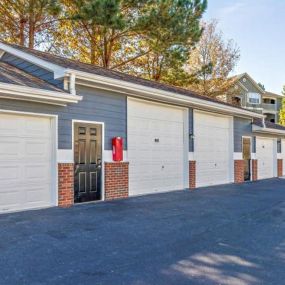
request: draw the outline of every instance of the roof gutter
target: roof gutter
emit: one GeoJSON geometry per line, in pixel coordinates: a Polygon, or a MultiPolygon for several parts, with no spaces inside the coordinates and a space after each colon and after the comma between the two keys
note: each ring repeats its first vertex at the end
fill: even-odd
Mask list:
{"type": "Polygon", "coordinates": [[[252,128],[253,132],[267,134],[275,134],[284,135],[285,137],[285,130],[274,129],[270,128],[262,127],[255,125],[253,125],[252,128]]]}
{"type": "MultiPolygon", "coordinates": [[[[134,83],[103,76],[91,74],[86,72],[68,69],[67,72],[76,74],[76,78],[94,83],[97,88],[125,94],[136,97],[148,98],[150,99],[182,104],[183,106],[188,105],[197,107],[203,109],[209,109],[224,113],[228,113],[232,114],[240,115],[252,118],[264,118],[264,115],[237,108],[219,103],[188,96],[173,92],[163,90],[155,88],[149,87],[134,83]]],[[[77,85],[81,83],[77,81],[77,85]]]]}
{"type": "MultiPolygon", "coordinates": [[[[63,67],[49,62],[29,53],[13,47],[2,42],[0,42],[0,51],[4,51],[44,68],[54,73],[54,78],[63,78],[67,75],[70,81],[71,96],[76,96],[75,83],[75,78],[89,81],[96,84],[96,87],[106,90],[110,90],[114,92],[122,93],[137,97],[149,98],[155,100],[160,100],[171,101],[174,103],[179,103],[183,105],[189,105],[204,109],[209,109],[224,113],[230,113],[231,115],[235,114],[253,118],[263,118],[263,115],[221,104],[201,99],[179,94],[180,93],[166,91],[133,83],[104,76],[93,74],[63,67]]],[[[33,96],[27,92],[25,96],[33,96]]],[[[7,94],[9,94],[7,90],[3,91],[7,94]]],[[[57,95],[59,100],[59,94],[62,96],[60,92],[57,95]]],[[[76,84],[80,84],[77,80],[76,84]]],[[[66,99],[67,95],[63,95],[66,99]]],[[[24,88],[20,87],[23,91],[24,88]]],[[[20,92],[21,90],[16,91],[20,92]]]]}
{"type": "Polygon", "coordinates": [[[18,100],[31,101],[49,104],[56,105],[65,106],[69,103],[77,103],[82,100],[82,96],[72,95],[66,93],[54,91],[45,90],[36,88],[17,85],[4,83],[0,83],[0,99],[11,99],[18,100]]]}

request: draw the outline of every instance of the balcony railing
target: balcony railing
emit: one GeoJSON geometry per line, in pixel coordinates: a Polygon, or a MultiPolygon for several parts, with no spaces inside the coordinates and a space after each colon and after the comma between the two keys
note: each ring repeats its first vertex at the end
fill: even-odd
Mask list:
{"type": "Polygon", "coordinates": [[[274,104],[262,103],[262,105],[261,105],[265,112],[266,111],[277,111],[277,104],[274,104]]]}

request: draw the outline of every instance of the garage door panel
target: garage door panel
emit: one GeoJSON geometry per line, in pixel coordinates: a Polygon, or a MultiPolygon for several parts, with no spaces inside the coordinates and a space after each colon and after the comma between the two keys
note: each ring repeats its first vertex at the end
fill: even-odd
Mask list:
{"type": "Polygon", "coordinates": [[[274,153],[275,152],[274,143],[274,139],[270,138],[261,138],[257,137],[256,140],[256,151],[257,163],[258,163],[257,167],[258,175],[258,179],[263,179],[270,178],[274,177],[274,162],[275,160],[277,165],[277,162],[274,153]]]}
{"type": "Polygon", "coordinates": [[[46,191],[52,186],[50,184],[46,184],[42,186],[41,187],[37,185],[26,188],[26,193],[25,197],[26,199],[26,203],[31,204],[31,203],[36,204],[34,203],[38,204],[45,203],[51,199],[51,193],[50,191],[46,191]]]}
{"type": "Polygon", "coordinates": [[[233,164],[232,149],[231,145],[233,136],[232,123],[231,118],[223,116],[214,115],[204,112],[194,112],[194,132],[195,136],[194,141],[194,152],[196,163],[196,183],[198,187],[205,186],[222,184],[232,182],[232,170],[233,164]]]}
{"type": "Polygon", "coordinates": [[[0,153],[1,157],[6,158],[13,158],[18,157],[19,153],[19,151],[20,143],[12,140],[7,139],[5,140],[2,138],[0,138],[0,153]]]}
{"type": "MultiPolygon", "coordinates": [[[[4,165],[6,166],[0,166],[0,177],[1,185],[3,185],[5,183],[9,183],[14,182],[19,179],[20,175],[20,167],[15,165],[11,166],[10,166],[4,165]]],[[[2,186],[1,188],[0,186],[0,192],[1,190],[2,186]]]]}
{"type": "Polygon", "coordinates": [[[7,188],[7,189],[0,191],[0,212],[6,210],[16,210],[18,207],[20,210],[21,206],[21,202],[18,191],[12,190],[14,189],[7,188]]]}
{"type": "Polygon", "coordinates": [[[37,207],[43,207],[52,205],[52,191],[51,187],[52,173],[52,133],[51,120],[48,118],[27,116],[12,114],[1,114],[0,117],[0,199],[0,212],[7,211],[30,209],[37,207]]]}
{"type": "Polygon", "coordinates": [[[179,189],[183,188],[184,175],[183,171],[184,159],[184,148],[183,135],[184,129],[183,114],[183,110],[170,107],[163,105],[159,105],[137,101],[129,100],[128,105],[128,157],[130,164],[129,174],[130,188],[130,195],[134,195],[179,189]]]}

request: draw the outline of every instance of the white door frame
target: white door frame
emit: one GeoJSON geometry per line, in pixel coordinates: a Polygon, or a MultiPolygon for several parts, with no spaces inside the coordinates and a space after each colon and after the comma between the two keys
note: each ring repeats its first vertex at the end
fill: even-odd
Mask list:
{"type": "Polygon", "coordinates": [[[194,159],[196,162],[196,150],[195,129],[195,114],[199,113],[211,115],[215,115],[216,114],[218,116],[230,119],[230,134],[231,132],[230,139],[229,155],[230,157],[230,172],[229,183],[233,183],[234,181],[234,117],[232,116],[222,114],[218,113],[214,113],[209,111],[204,111],[196,109],[193,109],[193,127],[194,141],[193,146],[194,144],[194,159]]]}
{"type": "MultiPolygon", "coordinates": [[[[273,177],[277,177],[278,176],[277,169],[277,138],[262,136],[256,136],[256,141],[258,138],[265,139],[269,139],[273,140],[273,151],[272,155],[273,163],[273,177]]],[[[257,159],[258,161],[258,156],[256,151],[257,159]]],[[[257,170],[257,175],[258,173],[258,168],[257,170]]]]}
{"type": "MultiPolygon", "coordinates": [[[[167,107],[169,107],[175,109],[179,109],[183,111],[183,130],[184,128],[183,135],[183,155],[184,159],[183,172],[183,184],[185,189],[189,189],[189,161],[188,157],[189,151],[189,110],[187,107],[183,107],[169,104],[168,103],[164,103],[153,101],[141,99],[130,97],[128,95],[127,100],[127,130],[128,130],[129,114],[128,110],[129,102],[130,101],[134,101],[139,102],[167,107]]],[[[127,141],[128,139],[128,131],[127,132],[127,141]]]]}
{"type": "Polygon", "coordinates": [[[252,145],[253,140],[251,136],[242,136],[242,160],[243,158],[243,138],[251,139],[250,140],[250,181],[252,181],[252,161],[253,157],[252,155],[253,143],[252,145]]]}
{"type": "Polygon", "coordinates": [[[75,123],[81,123],[94,124],[101,125],[102,131],[102,136],[101,140],[102,148],[102,162],[101,181],[101,201],[104,201],[105,199],[105,174],[105,154],[104,156],[105,150],[105,123],[103,122],[94,121],[86,120],[81,120],[73,119],[72,122],[72,149],[73,163],[75,162],[74,159],[74,127],[75,123]]]}
{"type": "Polygon", "coordinates": [[[52,203],[54,206],[58,206],[58,165],[57,161],[58,139],[58,115],[52,114],[41,113],[29,112],[19,111],[0,109],[0,114],[4,114],[28,116],[44,118],[50,118],[51,122],[51,130],[52,150],[51,157],[52,155],[51,168],[51,189],[50,189],[52,196],[52,203]]]}

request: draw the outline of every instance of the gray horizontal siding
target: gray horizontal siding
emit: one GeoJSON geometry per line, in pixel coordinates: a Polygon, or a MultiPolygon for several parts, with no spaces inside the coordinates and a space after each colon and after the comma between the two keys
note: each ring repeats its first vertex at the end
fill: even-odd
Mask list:
{"type": "Polygon", "coordinates": [[[252,125],[251,120],[237,117],[234,117],[234,152],[242,152],[242,137],[245,136],[252,136],[252,125]]]}
{"type": "Polygon", "coordinates": [[[28,112],[50,114],[58,114],[58,141],[59,149],[72,149],[72,120],[80,120],[104,122],[105,126],[105,150],[112,150],[111,141],[111,137],[120,136],[124,138],[124,149],[127,149],[127,142],[126,138],[127,130],[127,119],[126,121],[127,113],[127,103],[126,96],[111,94],[108,92],[95,91],[94,89],[81,87],[77,90],[78,94],[83,96],[83,100],[77,104],[71,104],[66,107],[62,107],[29,102],[1,99],[0,102],[0,109],[9,110],[28,112]]]}
{"type": "Polygon", "coordinates": [[[45,81],[58,87],[59,88],[63,88],[63,80],[61,79],[54,79],[54,77],[53,72],[51,72],[27,61],[17,57],[8,53],[5,53],[1,59],[2,61],[14,66],[24,71],[45,81]]]}
{"type": "Polygon", "coordinates": [[[194,127],[193,126],[194,122],[193,117],[193,109],[189,108],[189,152],[194,152],[194,137],[190,135],[193,135],[193,131],[194,127]]]}

